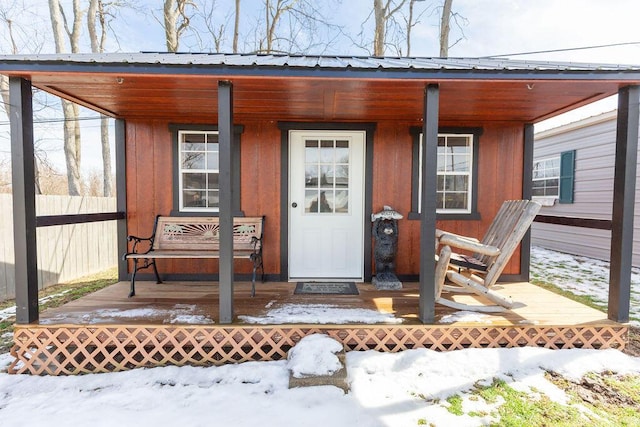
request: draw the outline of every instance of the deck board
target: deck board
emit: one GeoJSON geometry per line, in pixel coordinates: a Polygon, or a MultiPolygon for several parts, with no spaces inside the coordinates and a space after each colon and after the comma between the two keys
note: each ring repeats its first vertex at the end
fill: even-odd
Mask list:
{"type": "MultiPolygon", "coordinates": [[[[108,315],[108,310],[155,309],[165,313],[177,305],[195,305],[194,313],[201,314],[218,324],[218,283],[196,282],[170,282],[159,284],[148,281],[141,281],[136,284],[138,292],[134,298],[127,298],[129,282],[121,282],[61,306],[42,313],[40,317],[42,324],[123,324],[123,317],[108,315]]],[[[357,284],[360,295],[297,295],[293,293],[296,284],[283,282],[258,284],[256,297],[250,297],[251,286],[249,282],[235,283],[234,296],[235,325],[245,324],[236,317],[242,315],[258,317],[263,316],[271,309],[287,304],[324,304],[344,308],[364,308],[392,314],[397,318],[404,319],[403,324],[418,324],[418,283],[405,283],[402,290],[377,290],[370,284],[357,284]]],[[[594,309],[526,282],[498,284],[494,289],[506,295],[510,295],[516,303],[516,308],[500,314],[483,314],[480,322],[458,321],[452,324],[487,324],[503,326],[528,324],[547,325],[616,324],[606,318],[606,313],[594,309]]],[[[166,319],[146,315],[125,318],[127,324],[163,323],[166,319]]],[[[454,295],[456,301],[468,303],[480,303],[483,299],[477,295],[454,295]]],[[[456,311],[436,304],[436,324],[444,317],[456,311]]]]}

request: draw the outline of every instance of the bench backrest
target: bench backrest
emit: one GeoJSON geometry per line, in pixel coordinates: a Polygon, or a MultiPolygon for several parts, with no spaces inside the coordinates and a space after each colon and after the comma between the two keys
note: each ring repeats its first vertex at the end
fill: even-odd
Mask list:
{"type": "MultiPolygon", "coordinates": [[[[153,250],[219,250],[219,217],[177,217],[157,216],[155,230],[155,237],[153,245],[153,250]]],[[[233,238],[234,250],[257,250],[261,249],[264,217],[234,217],[233,238]]]]}

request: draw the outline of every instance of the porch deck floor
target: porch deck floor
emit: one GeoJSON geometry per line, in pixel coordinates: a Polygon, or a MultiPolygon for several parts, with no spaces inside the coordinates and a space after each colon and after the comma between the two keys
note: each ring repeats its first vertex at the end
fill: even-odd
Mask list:
{"type": "MultiPolygon", "coordinates": [[[[219,288],[217,283],[203,282],[170,282],[159,284],[149,281],[138,281],[136,285],[136,297],[127,298],[129,282],[121,282],[56,308],[50,309],[40,314],[40,324],[52,325],[59,324],[129,324],[136,325],[170,323],[167,314],[177,307],[192,306],[191,313],[219,325],[219,288]],[[133,314],[125,317],[121,315],[123,311],[133,314]]],[[[372,284],[358,283],[359,295],[342,295],[294,294],[295,283],[277,282],[258,284],[255,298],[250,296],[250,282],[236,282],[234,290],[234,312],[236,316],[233,325],[246,325],[237,315],[257,317],[265,316],[268,311],[289,304],[324,304],[342,308],[363,308],[391,314],[397,318],[403,318],[403,325],[418,325],[418,283],[405,283],[402,290],[376,290],[372,284]]],[[[567,326],[580,325],[616,325],[604,313],[526,282],[500,283],[494,289],[503,294],[511,296],[516,303],[516,307],[503,313],[493,314],[483,313],[476,321],[465,319],[446,324],[489,326],[534,325],[567,326]]],[[[470,295],[454,295],[455,301],[476,304],[481,303],[482,298],[470,295]]],[[[445,316],[454,313],[453,309],[436,305],[436,324],[445,316]]]]}
{"type": "MultiPolygon", "coordinates": [[[[436,323],[423,325],[418,318],[418,283],[406,283],[400,291],[378,291],[370,284],[358,284],[359,295],[296,295],[294,283],[274,283],[258,284],[256,297],[250,297],[250,283],[236,283],[234,293],[235,321],[229,325],[219,323],[219,295],[217,283],[195,282],[172,282],[161,284],[141,281],[136,284],[137,296],[128,299],[129,282],[120,282],[57,308],[41,313],[39,324],[16,325],[12,353],[16,360],[9,366],[8,372],[56,375],[114,371],[171,364],[180,365],[188,364],[201,365],[232,363],[255,360],[278,360],[287,357],[287,353],[302,337],[317,333],[327,334],[342,343],[347,350],[373,350],[391,352],[420,348],[447,351],[470,347],[543,346],[549,348],[624,348],[629,327],[606,319],[606,314],[525,282],[500,284],[495,289],[519,303],[515,308],[504,313],[462,317],[452,322],[442,319],[455,311],[436,304],[436,323]],[[264,318],[269,311],[290,304],[323,304],[345,309],[369,309],[403,319],[402,323],[348,324],[285,323],[253,324],[242,322],[241,316],[264,318]]],[[[457,302],[479,302],[475,296],[455,295],[457,302]]]]}

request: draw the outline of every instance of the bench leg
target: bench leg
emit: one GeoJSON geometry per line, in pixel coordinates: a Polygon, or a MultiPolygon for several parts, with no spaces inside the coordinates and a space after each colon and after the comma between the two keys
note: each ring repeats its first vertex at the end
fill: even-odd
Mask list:
{"type": "Polygon", "coordinates": [[[250,258],[253,263],[252,285],[252,289],[251,296],[254,297],[255,295],[255,286],[257,271],[259,267],[261,270],[261,276],[263,284],[264,282],[264,270],[263,266],[261,253],[253,253],[250,258]]]}
{"type": "Polygon", "coordinates": [[[253,269],[252,282],[251,297],[254,297],[255,295],[255,289],[256,271],[256,266],[254,265],[253,269]]]}
{"type": "Polygon", "coordinates": [[[133,260],[134,264],[134,268],[131,279],[129,297],[135,296],[135,280],[137,273],[140,269],[144,269],[149,267],[153,267],[153,268],[157,282],[156,281],[157,285],[162,283],[156,265],[155,259],[149,262],[149,259],[145,259],[144,265],[140,265],[140,259],[134,258],[133,260]]]}
{"type": "Polygon", "coordinates": [[[156,283],[159,284],[163,283],[161,279],[160,278],[156,265],[156,261],[155,258],[152,262],[153,269],[156,277],[156,283]]]}
{"type": "Polygon", "coordinates": [[[135,296],[135,279],[138,269],[138,260],[136,257],[133,261],[134,266],[134,270],[131,277],[130,286],[130,291],[128,297],[130,298],[134,296],[135,296]]]}

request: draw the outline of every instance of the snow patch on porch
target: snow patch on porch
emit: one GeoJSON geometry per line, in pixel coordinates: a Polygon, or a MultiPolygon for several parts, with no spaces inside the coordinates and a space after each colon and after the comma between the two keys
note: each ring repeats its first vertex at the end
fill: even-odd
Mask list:
{"type": "Polygon", "coordinates": [[[475,312],[467,311],[460,311],[447,315],[442,316],[442,317],[438,322],[448,324],[446,323],[465,322],[484,323],[491,324],[492,322],[491,317],[485,314],[475,312]]]}
{"type": "MultiPolygon", "coordinates": [[[[177,324],[212,324],[216,323],[212,319],[205,315],[196,313],[197,305],[177,304],[172,307],[167,309],[155,308],[137,308],[124,310],[114,309],[104,309],[84,314],[80,317],[83,323],[92,324],[103,323],[107,320],[116,318],[121,319],[141,318],[156,319],[164,319],[162,323],[177,324]]],[[[40,324],[54,324],[69,318],[69,313],[63,313],[50,318],[40,320],[40,324]]]]}
{"type": "Polygon", "coordinates": [[[399,324],[403,322],[403,319],[396,318],[392,313],[383,313],[373,310],[358,308],[341,308],[333,305],[321,304],[284,304],[286,305],[269,310],[262,316],[238,316],[239,319],[247,323],[256,324],[289,324],[296,323],[319,324],[347,324],[351,323],[374,324],[382,323],[393,324],[399,324]]]}

